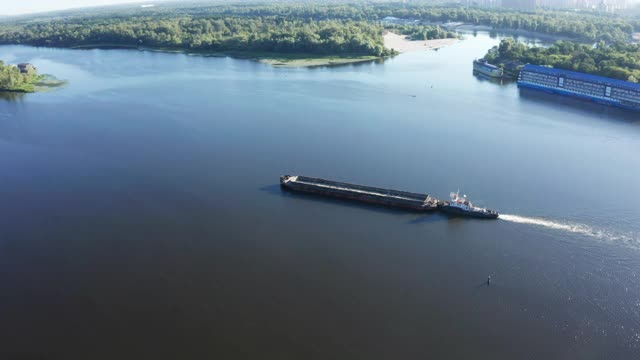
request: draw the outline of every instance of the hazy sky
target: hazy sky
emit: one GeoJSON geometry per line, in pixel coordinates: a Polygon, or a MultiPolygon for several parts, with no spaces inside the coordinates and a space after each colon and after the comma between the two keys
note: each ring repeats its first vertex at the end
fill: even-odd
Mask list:
{"type": "MultiPolygon", "coordinates": [[[[0,0],[0,15],[13,15],[64,9],[84,7],[138,2],[144,2],[144,0],[0,0]]],[[[153,3],[153,1],[149,1],[149,3],[153,3]]]]}

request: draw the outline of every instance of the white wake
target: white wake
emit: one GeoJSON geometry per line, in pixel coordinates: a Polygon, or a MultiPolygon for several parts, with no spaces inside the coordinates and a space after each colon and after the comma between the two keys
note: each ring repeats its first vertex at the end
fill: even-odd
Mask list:
{"type": "Polygon", "coordinates": [[[515,223],[534,225],[562,231],[584,235],[600,239],[615,241],[635,242],[633,235],[622,234],[618,234],[608,231],[594,228],[584,224],[555,221],[541,218],[529,217],[525,217],[516,215],[504,214],[500,214],[499,219],[515,223]]]}

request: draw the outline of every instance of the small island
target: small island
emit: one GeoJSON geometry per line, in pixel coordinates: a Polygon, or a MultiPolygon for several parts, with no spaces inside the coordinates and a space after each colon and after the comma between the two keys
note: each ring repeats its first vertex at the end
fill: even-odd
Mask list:
{"type": "Polygon", "coordinates": [[[38,73],[37,67],[29,63],[21,63],[16,65],[6,64],[0,60],[0,92],[30,93],[46,89],[63,85],[66,82],[57,79],[50,75],[42,75],[38,73]]]}
{"type": "Polygon", "coordinates": [[[11,92],[34,92],[36,88],[36,85],[43,77],[39,75],[36,67],[31,64],[23,63],[17,65],[12,65],[6,64],[2,61],[0,61],[0,91],[11,92]]]}

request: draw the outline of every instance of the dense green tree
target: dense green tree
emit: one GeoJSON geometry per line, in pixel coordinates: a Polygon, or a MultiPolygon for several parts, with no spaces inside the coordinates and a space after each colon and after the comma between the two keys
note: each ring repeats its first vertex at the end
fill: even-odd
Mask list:
{"type": "MultiPolygon", "coordinates": [[[[560,11],[552,11],[520,12],[506,9],[464,7],[457,5],[446,6],[422,2],[378,2],[364,3],[338,4],[332,3],[324,4],[310,3],[302,4],[282,3],[266,5],[246,4],[207,6],[190,10],[182,9],[182,11],[193,13],[200,12],[267,16],[284,15],[297,18],[366,20],[376,21],[388,16],[432,22],[444,22],[451,21],[488,26],[498,29],[510,29],[532,31],[589,41],[604,40],[608,41],[627,40],[635,30],[640,32],[640,21],[626,17],[602,14],[560,11]]],[[[158,8],[158,13],[163,12],[158,8]]]]}
{"type": "Polygon", "coordinates": [[[451,36],[447,31],[431,23],[453,21],[490,26],[496,29],[514,29],[540,32],[590,42],[603,40],[607,43],[628,40],[633,31],[640,31],[640,21],[611,15],[598,16],[586,13],[541,11],[535,12],[519,12],[508,10],[438,5],[419,2],[298,3],[285,1],[274,3],[197,4],[161,3],[152,8],[87,10],[0,21],[0,44],[27,44],[41,46],[67,46],[102,45],[139,46],[210,51],[250,51],[290,53],[388,55],[383,45],[381,19],[388,16],[421,21],[421,25],[405,32],[414,39],[431,39],[451,36]]]}
{"type": "Polygon", "coordinates": [[[118,17],[100,18],[84,18],[71,21],[53,21],[45,24],[41,23],[11,24],[0,27],[0,43],[8,43],[64,47],[101,45],[140,46],[174,49],[187,49],[207,51],[253,51],[287,53],[338,54],[350,54],[382,56],[390,54],[384,47],[382,36],[383,29],[380,25],[368,22],[347,20],[333,20],[293,19],[276,16],[238,17],[199,17],[183,16],[166,18],[142,17],[122,18],[118,17]]]}
{"type": "Polygon", "coordinates": [[[499,45],[489,50],[485,59],[491,63],[501,65],[514,61],[550,66],[563,69],[595,74],[636,82],[640,77],[640,45],[617,42],[607,46],[603,40],[595,45],[582,44],[566,41],[558,41],[552,46],[547,48],[530,46],[510,39],[503,39],[499,45]]]}
{"type": "Polygon", "coordinates": [[[38,74],[34,71],[30,71],[27,73],[22,73],[17,66],[5,64],[3,61],[0,61],[0,91],[33,91],[33,83],[38,80],[38,74]]]}

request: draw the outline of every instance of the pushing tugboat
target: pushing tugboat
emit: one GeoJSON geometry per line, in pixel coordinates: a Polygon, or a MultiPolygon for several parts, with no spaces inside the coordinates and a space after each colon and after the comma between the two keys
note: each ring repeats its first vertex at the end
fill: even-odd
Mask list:
{"type": "Polygon", "coordinates": [[[292,191],[302,192],[337,198],[387,206],[421,212],[428,212],[439,210],[456,215],[490,219],[498,218],[498,212],[474,206],[467,200],[465,194],[461,199],[457,193],[451,193],[451,201],[441,201],[427,194],[408,192],[353,184],[297,175],[282,175],[280,179],[281,188],[292,191]]]}
{"type": "Polygon", "coordinates": [[[454,193],[450,193],[450,201],[441,201],[438,208],[445,212],[456,215],[467,216],[481,218],[496,219],[500,215],[496,211],[478,207],[473,205],[464,194],[461,198],[458,192],[454,193]]]}

